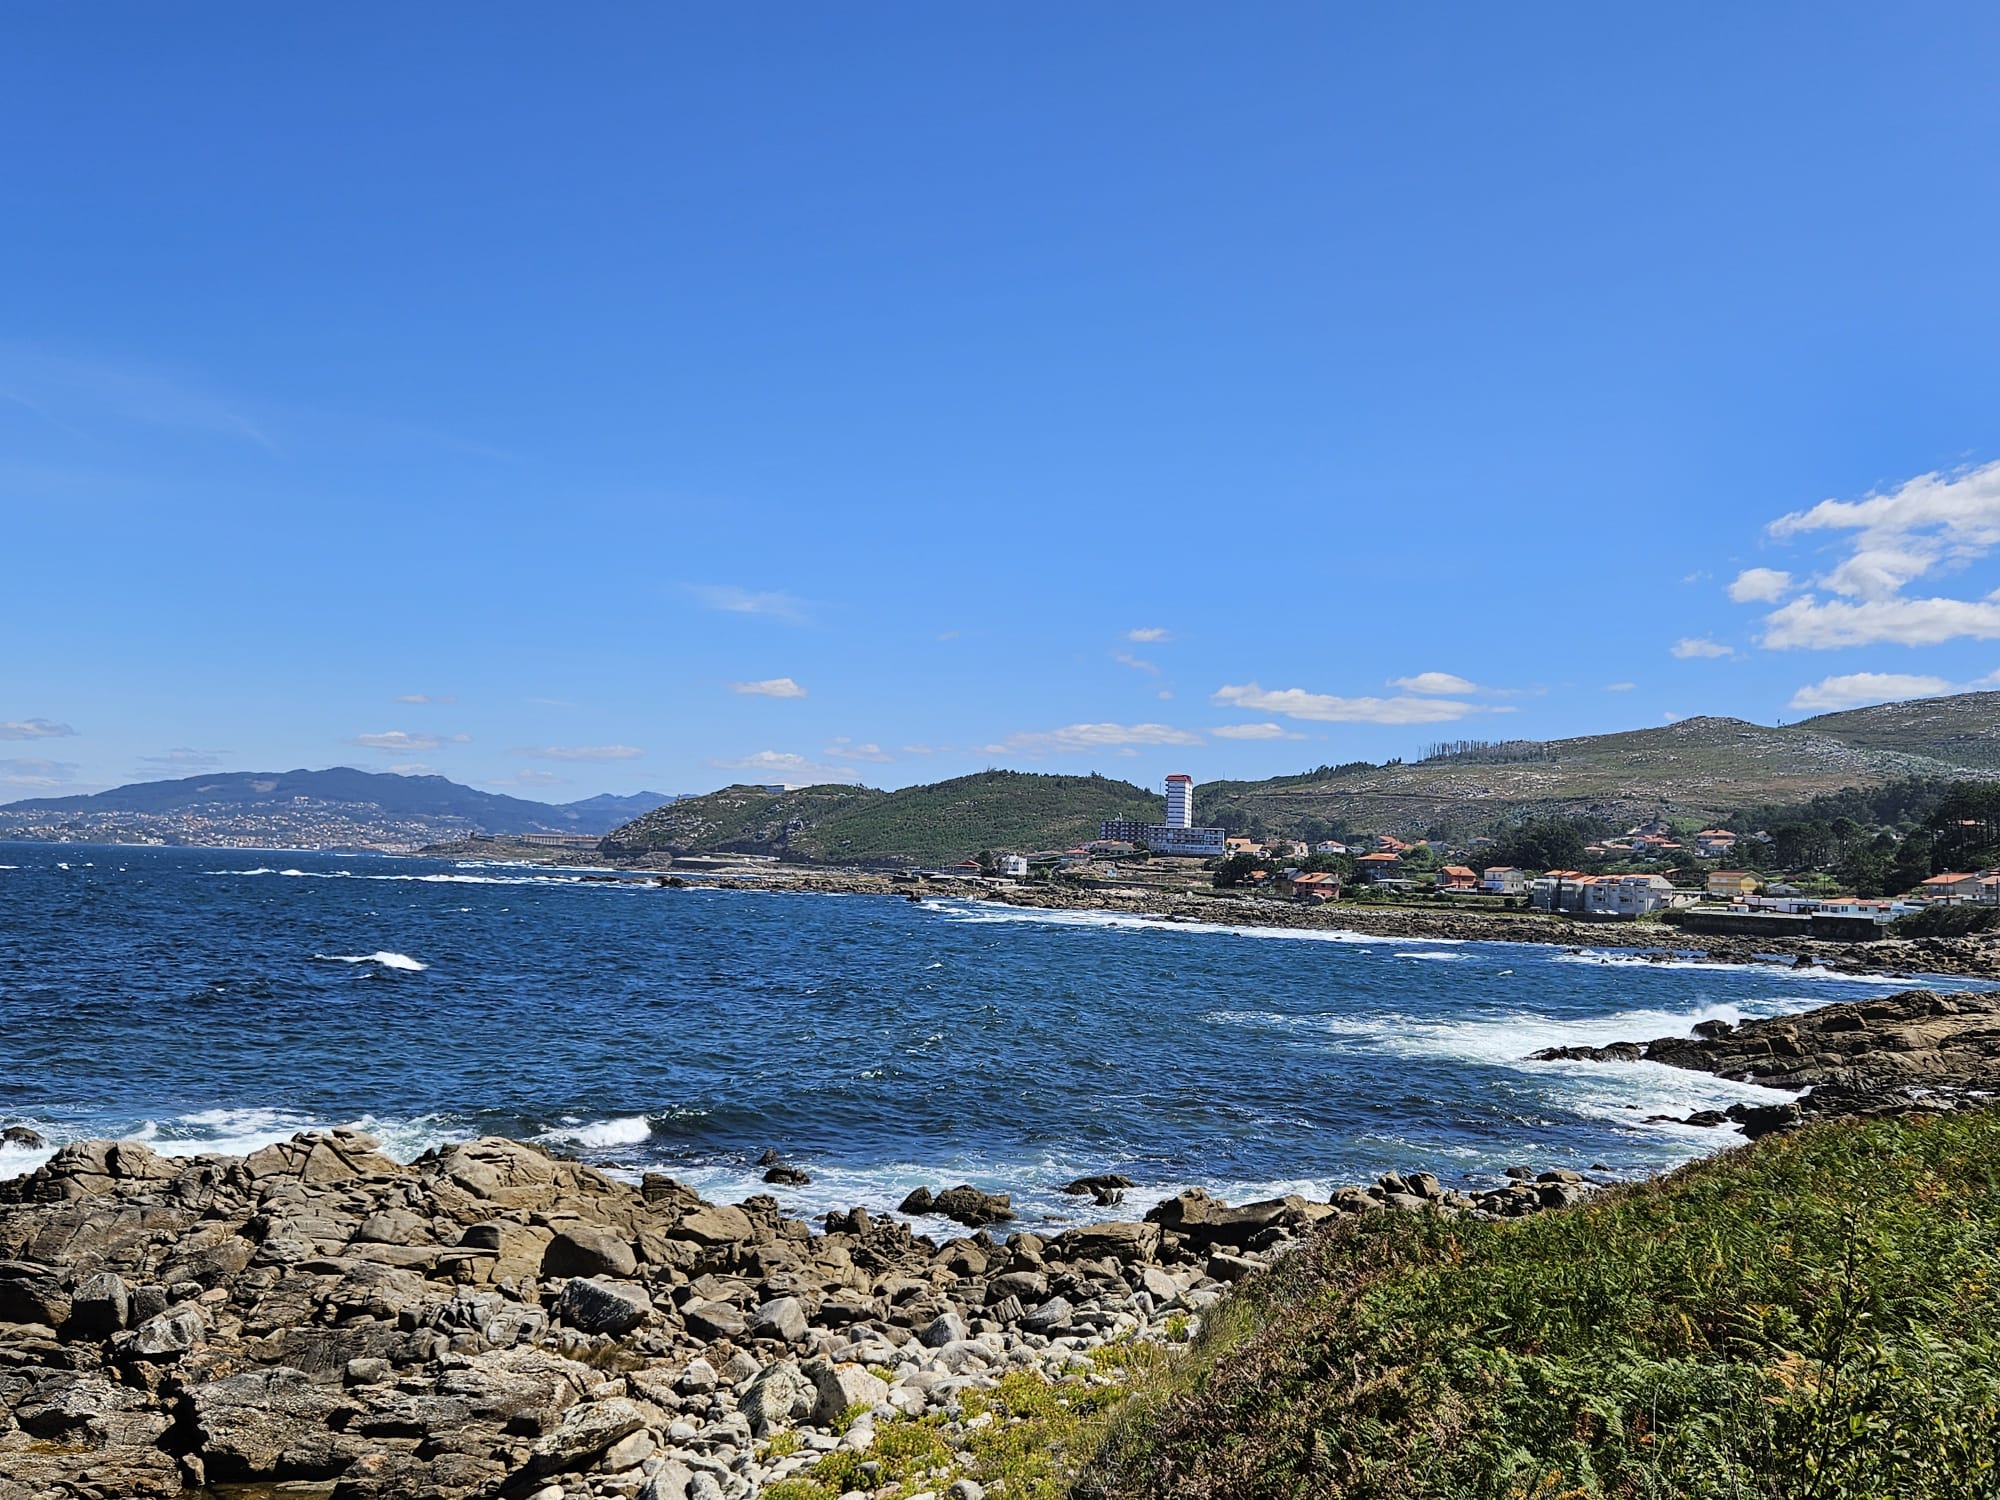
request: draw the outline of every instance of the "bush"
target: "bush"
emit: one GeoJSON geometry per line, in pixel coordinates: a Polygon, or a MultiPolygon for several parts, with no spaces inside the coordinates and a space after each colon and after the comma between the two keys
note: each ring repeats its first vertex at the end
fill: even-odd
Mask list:
{"type": "Polygon", "coordinates": [[[2000,908],[1963,905],[1939,905],[1899,918],[1890,925],[1891,934],[1898,937],[1958,937],[1990,931],[2000,926],[2000,908]]]}

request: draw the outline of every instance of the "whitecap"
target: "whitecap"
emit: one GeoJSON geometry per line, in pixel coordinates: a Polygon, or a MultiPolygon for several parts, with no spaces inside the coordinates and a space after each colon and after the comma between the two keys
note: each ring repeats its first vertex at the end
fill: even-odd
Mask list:
{"type": "Polygon", "coordinates": [[[427,969],[429,964],[401,953],[385,950],[380,950],[373,953],[364,955],[337,955],[315,954],[314,958],[319,961],[359,964],[373,964],[384,968],[418,973],[427,969]]]}
{"type": "Polygon", "coordinates": [[[1579,951],[1552,954],[1550,962],[1601,967],[1673,971],[1753,973],[1764,976],[1794,980],[1837,981],[1882,985],[1906,988],[1910,982],[1909,976],[1888,976],[1871,973],[1848,973],[1812,965],[1721,961],[1691,957],[1653,958],[1627,952],[1579,951]]]}
{"type": "Polygon", "coordinates": [[[564,1127],[544,1133],[541,1139],[569,1142],[586,1147],[607,1147],[639,1144],[650,1138],[652,1128],[650,1119],[643,1115],[635,1115],[564,1127]]]}
{"type": "MultiPolygon", "coordinates": [[[[1176,919],[1146,914],[1129,914],[1095,910],[1048,909],[1015,907],[1004,903],[933,898],[920,902],[921,909],[938,913],[960,924],[1019,922],[1110,930],[1134,930],[1227,935],[1252,938],[1344,944],[1382,944],[1382,937],[1341,929],[1308,929],[1176,919]]],[[[1392,940],[1399,943],[1457,946],[1468,940],[1454,938],[1410,936],[1392,940]]]]}

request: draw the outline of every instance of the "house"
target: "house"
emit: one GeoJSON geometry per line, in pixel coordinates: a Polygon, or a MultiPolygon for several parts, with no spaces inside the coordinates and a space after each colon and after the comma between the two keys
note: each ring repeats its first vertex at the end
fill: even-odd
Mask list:
{"type": "Polygon", "coordinates": [[[1376,836],[1376,846],[1377,852],[1385,852],[1399,855],[1408,852],[1413,846],[1393,836],[1384,834],[1376,836]]]}
{"type": "Polygon", "coordinates": [[[1583,909],[1583,882],[1588,878],[1576,870],[1553,870],[1535,878],[1529,885],[1530,900],[1535,909],[1550,912],[1574,912],[1583,909]]]}
{"type": "Polygon", "coordinates": [[[1524,871],[1516,867],[1496,867],[1486,867],[1480,879],[1479,888],[1486,893],[1507,896],[1525,895],[1527,888],[1527,878],[1524,871]]]}
{"type": "Polygon", "coordinates": [[[1400,877],[1401,872],[1400,855],[1388,852],[1379,852],[1359,857],[1356,862],[1363,877],[1371,883],[1378,883],[1400,877]]]}
{"type": "Polygon", "coordinates": [[[1331,840],[1324,840],[1312,845],[1313,854],[1326,855],[1345,855],[1350,852],[1348,846],[1342,842],[1331,840]]]}
{"type": "Polygon", "coordinates": [[[1759,884],[1758,876],[1750,872],[1731,870],[1710,872],[1706,881],[1706,893],[1710,898],[1722,900],[1733,900],[1738,897],[1746,897],[1755,893],[1759,884]]]}
{"type": "Polygon", "coordinates": [[[1837,897],[1820,901],[1816,914],[1850,919],[1863,918],[1884,925],[1921,908],[1910,903],[1883,899],[1837,897]]]}
{"type": "Polygon", "coordinates": [[[1922,881],[1915,892],[1925,901],[1936,904],[1955,904],[1980,901],[1982,894],[1981,876],[1971,873],[1941,873],[1922,881]]]}
{"type": "Polygon", "coordinates": [[[1059,858],[1060,864],[1066,868],[1084,865],[1088,863],[1091,857],[1089,851],[1085,848],[1078,846],[1063,851],[1059,858]]]}
{"type": "Polygon", "coordinates": [[[1294,876],[1291,882],[1294,899],[1307,902],[1323,902],[1338,899],[1341,893],[1341,881],[1339,875],[1328,872],[1309,872],[1294,876]]]}
{"type": "Polygon", "coordinates": [[[1441,891],[1474,891],[1478,889],[1478,877],[1474,871],[1467,867],[1448,864],[1439,870],[1437,880],[1437,889],[1441,891]]]}
{"type": "Polygon", "coordinates": [[[978,878],[984,873],[977,859],[968,858],[960,861],[948,868],[945,873],[954,877],[969,878],[978,878]]]}
{"type": "Polygon", "coordinates": [[[1670,882],[1656,874],[1626,874],[1588,877],[1579,882],[1582,889],[1582,910],[1587,915],[1633,917],[1648,915],[1671,905],[1675,891],[1670,882]]]}
{"type": "Polygon", "coordinates": [[[1695,835],[1695,849],[1698,856],[1705,859],[1726,857],[1733,851],[1737,842],[1737,834],[1725,829],[1705,829],[1695,835]]]}
{"type": "Polygon", "coordinates": [[[1670,835],[1672,831],[1671,826],[1665,819],[1656,816],[1629,830],[1628,837],[1648,836],[1661,837],[1670,835]]]}
{"type": "Polygon", "coordinates": [[[1225,845],[1227,855],[1247,854],[1256,857],[1262,857],[1265,853],[1265,846],[1254,839],[1237,836],[1228,836],[1225,845]]]}
{"type": "Polygon", "coordinates": [[[998,869],[1001,876],[1013,879],[1025,879],[1029,872],[1029,865],[1026,856],[1016,853],[1006,853],[998,857],[998,869]]]}

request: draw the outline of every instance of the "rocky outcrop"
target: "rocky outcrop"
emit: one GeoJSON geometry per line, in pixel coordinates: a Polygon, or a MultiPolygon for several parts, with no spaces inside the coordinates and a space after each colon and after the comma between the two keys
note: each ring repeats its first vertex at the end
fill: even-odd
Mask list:
{"type": "Polygon", "coordinates": [[[1697,1116],[1683,1123],[1709,1124],[1736,1120],[1753,1137],[1818,1117],[1953,1108],[1987,1101],[2000,1092],[2000,992],[1953,994],[1918,990],[1822,1007],[1800,1015],[1757,1020],[1735,1028],[1724,1022],[1702,1023],[1694,1035],[1589,1047],[1552,1048],[1533,1054],[1537,1060],[1652,1061],[1803,1094],[1797,1102],[1770,1106],[1738,1105],[1711,1119],[1697,1116]]]}
{"type": "MultiPolygon", "coordinates": [[[[838,1450],[867,1450],[879,1425],[922,1415],[956,1421],[962,1395],[1020,1371],[1054,1382],[1093,1380],[1089,1349],[1112,1340],[1185,1336],[1226,1289],[1342,1216],[1399,1210],[1516,1215],[1574,1200],[1587,1186],[1568,1173],[1465,1195],[1420,1172],[1342,1191],[1328,1204],[1292,1197],[1233,1207],[1196,1191],[1166,1201],[1144,1217],[1040,1234],[978,1232],[939,1243],[858,1207],[817,1228],[783,1216],[768,1196],[719,1206],[659,1173],[634,1186],[520,1143],[483,1138],[398,1165],[364,1134],[338,1130],[304,1134],[246,1157],[165,1158],[134,1142],[71,1145],[33,1175],[0,1183],[0,1500],[172,1495],[206,1483],[305,1483],[338,1500],[508,1500],[529,1496],[740,1500],[838,1450]]],[[[930,1207],[993,1220],[1012,1211],[1006,1197],[963,1186],[932,1196],[930,1207]]]]}

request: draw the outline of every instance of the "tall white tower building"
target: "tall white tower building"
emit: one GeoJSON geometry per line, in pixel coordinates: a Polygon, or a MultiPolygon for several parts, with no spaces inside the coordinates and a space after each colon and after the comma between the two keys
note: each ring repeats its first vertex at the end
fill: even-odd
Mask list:
{"type": "Polygon", "coordinates": [[[1166,808],[1165,826],[1178,829],[1186,829],[1192,827],[1193,795],[1194,784],[1191,777],[1182,773],[1167,776],[1165,784],[1166,808]]]}

